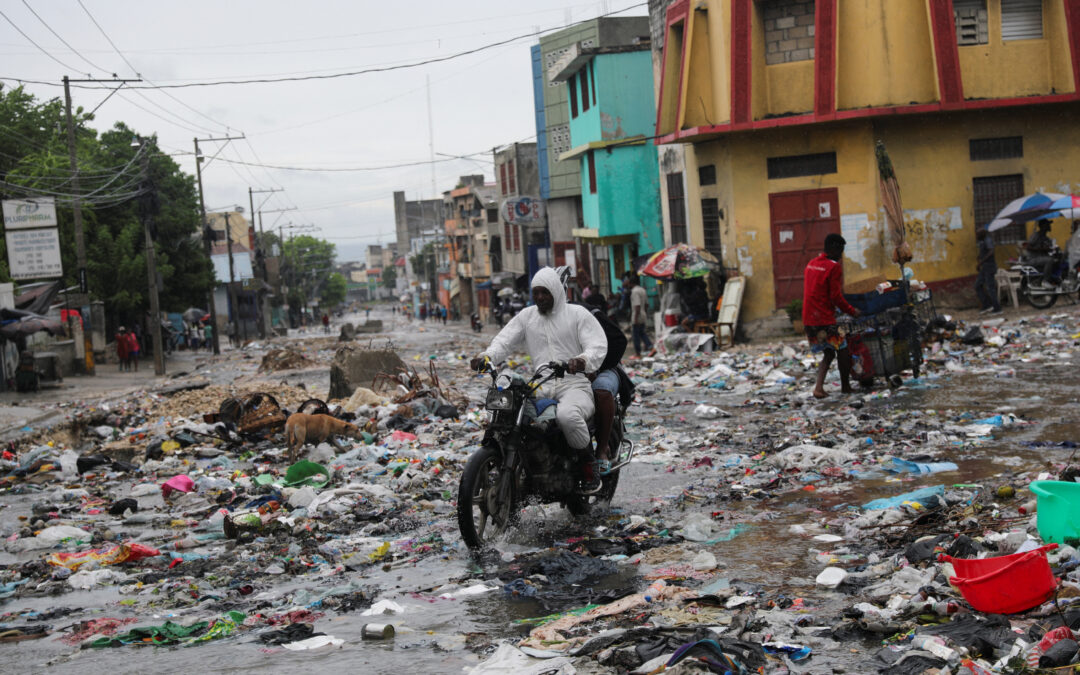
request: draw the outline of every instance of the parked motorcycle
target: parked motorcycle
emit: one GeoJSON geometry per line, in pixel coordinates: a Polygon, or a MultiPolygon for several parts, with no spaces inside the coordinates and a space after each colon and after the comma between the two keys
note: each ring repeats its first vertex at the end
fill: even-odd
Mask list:
{"type": "Polygon", "coordinates": [[[1054,305],[1059,297],[1076,294],[1076,301],[1080,302],[1080,278],[1076,269],[1069,269],[1064,254],[1058,247],[1051,252],[1053,267],[1057,274],[1057,279],[1045,279],[1042,269],[1031,264],[1030,258],[1023,258],[1011,267],[1011,271],[1021,273],[1020,292],[1032,306],[1038,309],[1046,309],[1054,305]]]}
{"type": "Polygon", "coordinates": [[[488,546],[514,526],[525,504],[558,502],[575,515],[584,515],[594,506],[609,503],[617,487],[620,469],[628,463],[634,454],[634,444],[625,437],[626,402],[619,401],[609,443],[615,451],[612,469],[595,492],[584,492],[581,486],[583,464],[578,452],[568,446],[556,423],[556,403],[550,399],[537,399],[535,393],[544,383],[567,374],[567,364],[552,362],[540,366],[529,381],[517,373],[500,374],[489,362],[482,371],[492,377],[492,383],[486,395],[485,406],[491,415],[480,448],[470,457],[461,476],[458,493],[458,524],[464,541],[472,550],[488,546]]]}
{"type": "Polygon", "coordinates": [[[483,328],[483,325],[478,314],[473,312],[470,316],[470,324],[472,329],[476,332],[481,332],[483,328]]]}

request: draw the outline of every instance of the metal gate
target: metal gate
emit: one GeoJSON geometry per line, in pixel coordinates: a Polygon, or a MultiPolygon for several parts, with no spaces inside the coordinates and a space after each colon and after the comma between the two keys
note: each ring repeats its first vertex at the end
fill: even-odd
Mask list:
{"type": "Polygon", "coordinates": [[[838,193],[835,188],[769,194],[772,252],[776,309],[783,308],[793,300],[802,298],[804,271],[807,263],[823,251],[825,237],[831,233],[840,233],[838,193]]]}

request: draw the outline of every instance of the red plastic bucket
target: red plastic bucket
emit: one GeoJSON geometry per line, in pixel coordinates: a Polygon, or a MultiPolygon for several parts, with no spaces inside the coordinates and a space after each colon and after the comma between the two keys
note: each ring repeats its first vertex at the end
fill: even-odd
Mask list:
{"type": "Polygon", "coordinates": [[[950,578],[950,584],[959,590],[967,602],[977,611],[999,614],[1010,614],[1025,611],[1041,604],[1053,596],[1057,583],[1046,556],[1046,552],[1057,548],[1057,544],[1050,544],[1031,551],[992,558],[978,559],[960,559],[945,555],[939,559],[951,563],[957,575],[950,578]]]}

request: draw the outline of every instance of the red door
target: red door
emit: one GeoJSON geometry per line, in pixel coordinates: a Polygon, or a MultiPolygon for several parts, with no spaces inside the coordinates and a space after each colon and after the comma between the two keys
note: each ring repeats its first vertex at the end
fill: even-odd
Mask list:
{"type": "Polygon", "coordinates": [[[824,189],[769,194],[772,251],[776,308],[783,308],[793,300],[802,298],[804,270],[807,263],[823,251],[825,237],[831,233],[840,233],[840,227],[837,189],[824,189]]]}

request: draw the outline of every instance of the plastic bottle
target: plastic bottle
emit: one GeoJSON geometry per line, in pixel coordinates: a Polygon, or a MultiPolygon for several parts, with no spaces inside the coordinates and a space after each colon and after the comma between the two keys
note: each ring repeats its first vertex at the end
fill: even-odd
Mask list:
{"type": "Polygon", "coordinates": [[[1032,499],[1025,503],[1018,508],[1018,512],[1022,515],[1032,514],[1037,512],[1037,500],[1032,499]]]}
{"type": "Polygon", "coordinates": [[[960,663],[961,658],[961,654],[957,651],[949,647],[938,637],[926,635],[916,635],[913,639],[911,644],[913,649],[926,651],[946,661],[949,665],[954,667],[960,663]]]}
{"type": "Polygon", "coordinates": [[[939,616],[945,616],[954,614],[959,611],[960,607],[957,602],[945,601],[933,603],[933,611],[939,616]]]}
{"type": "Polygon", "coordinates": [[[653,602],[659,599],[663,591],[666,586],[666,582],[662,579],[658,579],[651,584],[645,591],[644,598],[647,602],[653,602]]]}

